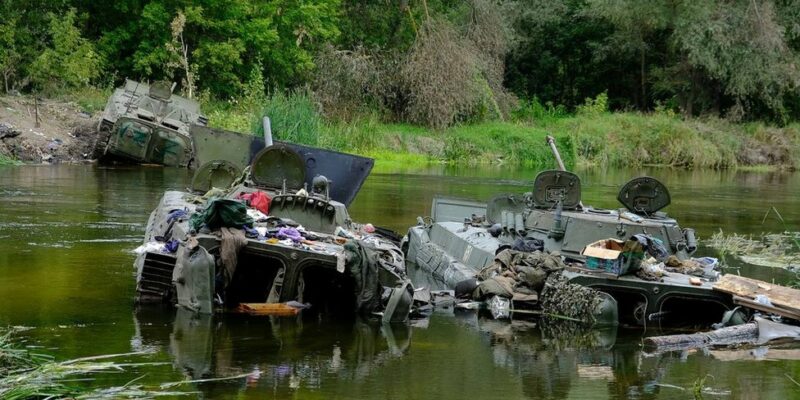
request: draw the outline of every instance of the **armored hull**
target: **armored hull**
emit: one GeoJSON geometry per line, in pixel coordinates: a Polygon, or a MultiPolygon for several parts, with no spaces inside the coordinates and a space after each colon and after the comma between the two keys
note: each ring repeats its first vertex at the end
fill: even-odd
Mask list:
{"type": "Polygon", "coordinates": [[[543,171],[537,178],[532,192],[516,195],[498,195],[485,204],[465,200],[434,198],[430,218],[418,218],[419,224],[410,228],[403,244],[410,274],[415,284],[441,289],[455,289],[459,283],[471,279],[494,260],[497,254],[506,249],[535,251],[525,247],[534,242],[541,251],[560,256],[566,265],[563,275],[571,282],[610,294],[617,301],[619,318],[622,322],[645,325],[657,320],[662,323],[715,322],[720,320],[724,312],[733,307],[731,296],[713,289],[715,271],[692,275],[672,271],[657,278],[646,279],[634,274],[614,273],[587,266],[586,247],[602,240],[624,240],[645,236],[662,244],[667,255],[679,261],[690,259],[696,248],[693,230],[681,228],[676,221],[660,211],[670,200],[665,187],[653,178],[638,178],[623,187],[619,198],[627,208],[615,210],[598,209],[583,205],[580,199],[580,181],[575,174],[564,171],[543,171]]]}
{"type": "Polygon", "coordinates": [[[127,80],[123,87],[116,89],[108,101],[98,125],[98,138],[95,147],[95,158],[114,158],[137,163],[159,164],[169,166],[185,166],[190,162],[192,146],[189,133],[190,127],[194,124],[203,126],[207,125],[207,118],[201,113],[199,103],[173,94],[170,85],[162,82],[150,84],[127,80]]]}
{"type": "MultiPolygon", "coordinates": [[[[376,233],[374,228],[351,222],[346,206],[354,197],[372,167],[371,159],[301,146],[302,154],[289,144],[280,143],[263,149],[254,156],[243,173],[238,175],[237,160],[213,159],[198,169],[193,184],[194,191],[167,191],[150,216],[143,245],[135,262],[137,270],[137,302],[142,303],[172,303],[203,315],[219,311],[292,316],[302,309],[304,314],[350,315],[354,314],[381,315],[385,322],[405,321],[412,307],[413,287],[406,278],[404,257],[396,243],[376,233]],[[360,174],[351,173],[349,182],[341,182],[338,190],[323,176],[306,179],[318,164],[326,165],[333,158],[337,166],[363,167],[360,174]]],[[[194,140],[203,147],[222,138],[237,134],[229,132],[217,132],[214,140],[194,140]]],[[[208,149],[200,148],[197,155],[209,155],[208,149]]]]}

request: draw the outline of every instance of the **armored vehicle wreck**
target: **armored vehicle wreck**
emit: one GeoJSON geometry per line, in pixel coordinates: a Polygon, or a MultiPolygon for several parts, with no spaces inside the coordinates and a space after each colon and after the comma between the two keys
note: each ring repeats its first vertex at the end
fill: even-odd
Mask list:
{"type": "Polygon", "coordinates": [[[196,172],[190,192],[167,191],[149,218],[143,245],[135,262],[137,270],[137,302],[173,302],[184,308],[206,314],[221,310],[270,315],[296,315],[302,308],[304,314],[382,314],[385,322],[405,321],[408,317],[414,293],[411,283],[406,278],[403,254],[395,243],[375,232],[374,226],[356,224],[350,219],[347,208],[371,170],[374,161],[367,158],[281,142],[265,147],[263,140],[231,132],[195,127],[193,131],[196,156],[203,164],[196,172]],[[324,170],[333,180],[321,175],[324,170]]]}
{"type": "MultiPolygon", "coordinates": [[[[614,297],[620,321],[641,325],[657,320],[663,323],[714,322],[721,320],[724,312],[734,306],[730,295],[713,289],[717,277],[716,260],[708,258],[691,259],[697,247],[693,229],[681,229],[676,221],[660,211],[670,203],[670,194],[663,184],[651,177],[634,178],[620,189],[618,199],[624,207],[616,210],[599,209],[581,203],[581,179],[573,173],[563,170],[547,170],[537,174],[531,192],[523,194],[503,194],[494,197],[486,204],[454,199],[434,198],[430,218],[418,218],[418,225],[410,228],[403,245],[413,283],[439,289],[458,289],[475,299],[485,299],[492,295],[509,298],[513,305],[541,307],[565,307],[544,297],[548,288],[559,281],[587,287],[614,297]]],[[[565,302],[576,303],[582,300],[566,298],[565,302]]]]}
{"type": "Polygon", "coordinates": [[[189,134],[190,125],[194,124],[203,126],[207,125],[207,119],[201,112],[198,102],[172,94],[173,86],[166,82],[147,84],[126,79],[124,86],[115,90],[106,105],[98,126],[98,136],[95,146],[95,158],[113,157],[138,163],[162,164],[168,166],[186,166],[191,159],[191,142],[189,134]]]}

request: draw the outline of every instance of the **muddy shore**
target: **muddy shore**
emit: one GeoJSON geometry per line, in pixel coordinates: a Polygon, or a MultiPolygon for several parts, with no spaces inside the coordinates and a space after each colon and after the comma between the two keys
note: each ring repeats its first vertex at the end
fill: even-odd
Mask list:
{"type": "Polygon", "coordinates": [[[27,163],[41,163],[46,164],[91,162],[97,131],[97,116],[82,111],[77,104],[48,100],[35,100],[31,97],[19,96],[0,96],[0,157],[27,163]]]}

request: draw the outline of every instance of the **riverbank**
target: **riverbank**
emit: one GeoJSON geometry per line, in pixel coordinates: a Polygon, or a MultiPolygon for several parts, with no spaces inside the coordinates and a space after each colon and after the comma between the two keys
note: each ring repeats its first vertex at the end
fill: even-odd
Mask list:
{"type": "Polygon", "coordinates": [[[549,149],[545,144],[545,137],[549,134],[556,137],[561,154],[567,164],[606,167],[637,167],[653,165],[693,169],[697,168],[796,169],[800,164],[800,126],[794,125],[782,128],[770,127],[761,123],[735,124],[719,119],[696,119],[685,121],[677,117],[656,114],[620,113],[607,113],[593,116],[572,116],[548,121],[529,123],[496,122],[456,127],[440,132],[402,125],[379,125],[375,131],[385,139],[377,141],[387,143],[390,150],[399,153],[423,154],[429,159],[458,163],[499,163],[506,162],[529,165],[553,165],[553,159],[549,149]],[[420,143],[428,143],[427,147],[414,145],[420,143]]]}
{"type": "Polygon", "coordinates": [[[626,167],[659,166],[682,168],[793,170],[800,167],[800,124],[794,123],[779,128],[762,122],[735,123],[719,118],[699,118],[685,119],[667,110],[645,114],[633,112],[608,112],[602,107],[585,107],[574,114],[569,114],[559,107],[537,105],[519,109],[507,121],[492,121],[457,125],[440,131],[408,124],[382,122],[377,115],[362,116],[348,122],[326,120],[316,111],[315,104],[308,96],[294,94],[286,95],[278,94],[255,102],[263,107],[246,106],[247,101],[237,103],[210,101],[203,103],[212,126],[243,132],[259,130],[260,118],[253,115],[270,115],[276,135],[297,142],[366,155],[376,158],[378,164],[416,165],[429,163],[474,164],[510,164],[528,166],[553,165],[553,159],[544,139],[548,135],[554,136],[566,164],[571,166],[626,167]]]}
{"type": "MultiPolygon", "coordinates": [[[[769,170],[782,169],[793,170],[800,167],[800,124],[794,123],[784,127],[774,127],[761,122],[735,123],[715,118],[684,119],[671,113],[661,112],[646,114],[627,112],[542,116],[512,121],[496,121],[459,125],[443,130],[434,130],[414,125],[382,122],[377,116],[364,116],[352,121],[328,121],[315,112],[313,103],[298,107],[286,98],[276,101],[273,97],[263,109],[273,117],[276,136],[296,142],[365,155],[376,159],[378,166],[423,166],[434,162],[465,165],[498,164],[541,166],[555,165],[544,137],[554,135],[565,164],[604,167],[637,167],[654,165],[680,168],[743,169],[769,170]]],[[[26,96],[0,96],[0,165],[17,162],[37,163],[82,162],[89,159],[95,136],[95,127],[107,95],[105,91],[93,91],[37,102],[26,96]],[[36,127],[35,114],[36,102],[39,107],[40,126],[36,127]]],[[[202,104],[212,126],[242,132],[256,132],[261,109],[228,102],[206,101],[202,104]]]]}
{"type": "Polygon", "coordinates": [[[0,101],[0,165],[23,163],[39,164],[43,163],[82,162],[90,160],[95,139],[98,114],[95,109],[86,105],[64,99],[36,99],[28,96],[1,96],[0,101]]]}

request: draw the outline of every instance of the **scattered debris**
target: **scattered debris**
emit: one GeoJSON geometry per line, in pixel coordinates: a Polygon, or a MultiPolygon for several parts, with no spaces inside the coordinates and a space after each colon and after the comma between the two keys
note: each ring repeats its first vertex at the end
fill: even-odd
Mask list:
{"type": "Polygon", "coordinates": [[[743,261],[750,264],[769,267],[784,268],[792,270],[800,270],[800,232],[764,233],[758,236],[733,234],[727,235],[721,230],[703,243],[718,251],[722,257],[726,255],[731,255],[739,258],[743,261]]]}
{"type": "Polygon", "coordinates": [[[708,332],[649,337],[644,339],[643,346],[646,351],[659,353],[661,352],[730,345],[753,344],[761,345],[777,339],[787,339],[800,340],[800,327],[776,322],[760,317],[755,317],[754,322],[722,328],[708,332]]]}

